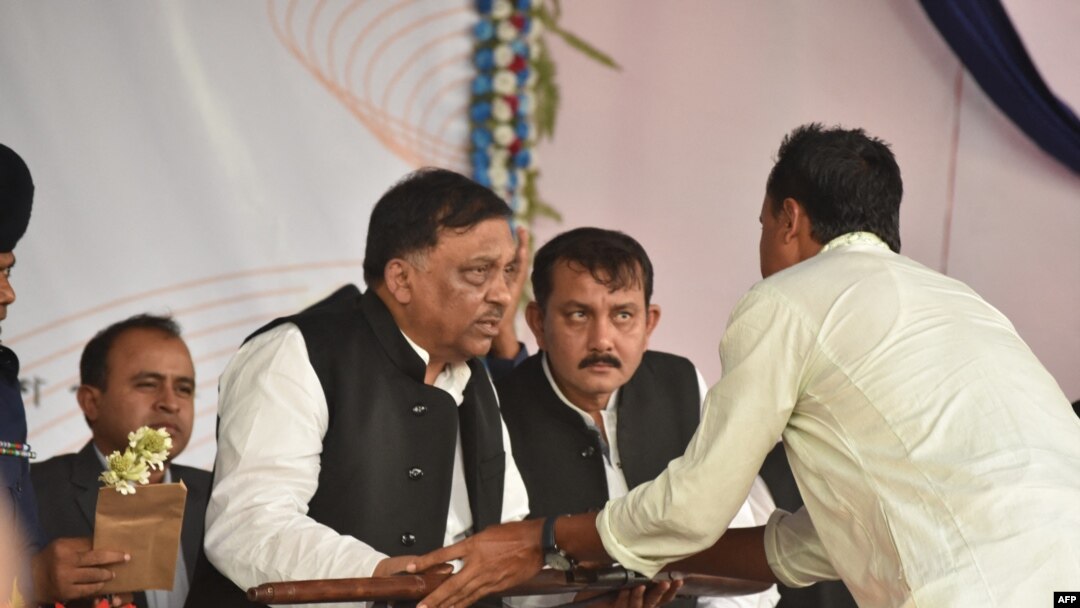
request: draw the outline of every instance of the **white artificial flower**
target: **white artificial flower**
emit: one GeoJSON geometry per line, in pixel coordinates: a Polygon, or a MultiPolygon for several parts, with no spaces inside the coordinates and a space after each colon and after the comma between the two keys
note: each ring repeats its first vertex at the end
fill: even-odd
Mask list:
{"type": "Polygon", "coordinates": [[[504,68],[510,65],[514,61],[515,54],[512,48],[507,44],[503,43],[495,47],[493,54],[495,65],[500,68],[504,68]]]}
{"type": "Polygon", "coordinates": [[[503,123],[511,121],[513,117],[513,111],[511,105],[502,98],[496,98],[492,104],[492,115],[496,121],[503,123]]]}
{"type": "Polygon", "coordinates": [[[515,74],[508,70],[502,69],[495,72],[492,83],[494,92],[500,95],[509,95],[515,93],[517,86],[517,78],[515,74]]]}
{"type": "Polygon", "coordinates": [[[508,18],[513,13],[513,7],[510,0],[495,0],[491,10],[491,15],[494,20],[500,20],[508,18]]]}
{"type": "Polygon", "coordinates": [[[509,160],[509,152],[504,146],[493,146],[488,147],[488,153],[492,166],[506,166],[509,160]]]}
{"type": "Polygon", "coordinates": [[[498,145],[506,147],[512,143],[516,137],[515,129],[510,124],[503,124],[496,127],[493,131],[493,139],[498,145]]]}
{"type": "Polygon", "coordinates": [[[519,30],[515,25],[509,21],[503,21],[496,27],[496,37],[503,42],[510,42],[519,36],[519,30]]]}
{"type": "Polygon", "coordinates": [[[509,173],[505,167],[500,165],[494,165],[489,168],[488,175],[492,185],[492,189],[502,190],[505,189],[509,181],[509,173]]]}
{"type": "Polygon", "coordinates": [[[539,38],[544,28],[543,22],[539,19],[532,19],[530,29],[528,33],[528,40],[533,41],[539,38]]]}

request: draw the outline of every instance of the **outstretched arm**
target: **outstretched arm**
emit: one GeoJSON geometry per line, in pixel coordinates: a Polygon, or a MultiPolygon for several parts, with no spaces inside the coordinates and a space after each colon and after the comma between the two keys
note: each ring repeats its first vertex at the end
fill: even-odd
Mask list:
{"type": "MultiPolygon", "coordinates": [[[[466,540],[419,557],[408,568],[408,572],[419,572],[439,563],[462,559],[463,568],[420,602],[419,608],[442,608],[452,606],[469,606],[481,598],[515,586],[534,576],[544,566],[541,545],[542,520],[536,519],[490,527],[466,540]]],[[[576,560],[602,563],[611,561],[604,550],[595,526],[596,513],[560,517],[555,525],[556,543],[576,560]]]]}

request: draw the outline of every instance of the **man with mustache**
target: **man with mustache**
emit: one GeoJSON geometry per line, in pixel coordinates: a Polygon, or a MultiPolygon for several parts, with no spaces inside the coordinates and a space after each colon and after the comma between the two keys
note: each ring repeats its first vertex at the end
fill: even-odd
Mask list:
{"type": "Polygon", "coordinates": [[[402,570],[408,555],[425,552],[456,541],[491,524],[524,518],[529,503],[510,449],[494,389],[479,356],[486,355],[512,302],[510,288],[517,271],[515,246],[509,224],[511,209],[491,191],[454,172],[425,168],[406,177],[384,194],[371,212],[364,264],[365,293],[350,284],[300,313],[271,322],[247,340],[221,376],[217,459],[214,486],[208,510],[205,549],[188,602],[188,606],[250,606],[242,590],[269,581],[386,575],[402,570]]]}
{"type": "MultiPolygon", "coordinates": [[[[556,236],[537,251],[531,276],[535,300],[528,305],[524,315],[541,351],[525,360],[497,384],[503,415],[510,433],[514,454],[529,493],[531,519],[600,509],[611,498],[621,497],[634,487],[656,477],[671,460],[681,455],[698,425],[706,384],[692,363],[683,357],[646,349],[660,318],[660,307],[651,301],[654,271],[647,253],[636,240],[620,232],[595,228],[578,228],[556,236]]],[[[738,527],[763,525],[775,506],[763,482],[758,478],[731,525],[738,527]]],[[[778,596],[775,588],[760,594],[738,598],[701,598],[702,606],[775,606],[778,596]]],[[[693,600],[676,600],[677,604],[693,605],[693,600]]]]}
{"type": "Polygon", "coordinates": [[[172,590],[151,590],[134,594],[134,604],[140,608],[170,608],[183,606],[203,537],[203,522],[210,489],[210,475],[207,471],[172,463],[189,444],[194,418],[195,375],[192,358],[175,321],[167,317],[142,314],[120,321],[98,332],[85,346],[80,361],[81,384],[76,394],[79,406],[92,432],[92,439],[76,454],[65,454],[31,466],[32,476],[38,495],[42,526],[48,538],[92,536],[101,473],[106,467],[106,456],[128,447],[128,434],[144,426],[168,430],[174,445],[165,468],[151,472],[150,483],[185,482],[187,494],[178,559],[172,590]]]}

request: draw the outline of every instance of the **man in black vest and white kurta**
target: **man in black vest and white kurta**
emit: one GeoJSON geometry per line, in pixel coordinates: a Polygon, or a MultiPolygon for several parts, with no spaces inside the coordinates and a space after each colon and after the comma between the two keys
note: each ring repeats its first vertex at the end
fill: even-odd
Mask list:
{"type": "MultiPolygon", "coordinates": [[[[647,350],[648,339],[660,320],[660,308],[651,302],[654,270],[644,249],[636,240],[620,232],[595,228],[580,228],[558,235],[536,252],[532,277],[535,300],[526,307],[526,320],[541,350],[497,382],[503,415],[510,433],[514,454],[530,496],[530,517],[548,517],[600,509],[611,498],[623,497],[629,489],[656,477],[671,460],[681,455],[698,425],[706,384],[692,363],[683,357],[647,350]]],[[[775,506],[761,478],[757,478],[744,505],[731,524],[735,527],[763,526],[775,506]]],[[[698,603],[710,606],[772,607],[779,598],[775,587],[760,594],[735,598],[702,598],[698,603]]]]}
{"type": "Polygon", "coordinates": [[[486,354],[512,299],[508,286],[517,270],[509,207],[489,190],[453,172],[427,168],[409,175],[387,192],[374,207],[369,225],[364,266],[366,293],[350,285],[296,315],[274,321],[251,336],[230,363],[220,381],[218,445],[214,485],[208,510],[204,557],[198,567],[187,606],[246,606],[241,590],[268,581],[380,576],[403,570],[404,556],[428,552],[497,522],[522,519],[528,512],[526,492],[512,455],[492,384],[477,356],[486,354]]]}

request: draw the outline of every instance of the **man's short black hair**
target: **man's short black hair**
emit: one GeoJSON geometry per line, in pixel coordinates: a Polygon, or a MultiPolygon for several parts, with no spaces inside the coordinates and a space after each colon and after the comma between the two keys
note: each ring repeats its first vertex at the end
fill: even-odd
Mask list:
{"type": "Polygon", "coordinates": [[[510,219],[512,212],[505,202],[489,189],[455,172],[434,168],[423,168],[407,175],[383,195],[373,209],[369,223],[365,257],[363,265],[365,283],[372,288],[383,282],[385,266],[393,259],[427,251],[437,244],[439,229],[454,229],[464,231],[486,220],[497,218],[510,219]]]}
{"type": "Polygon", "coordinates": [[[863,231],[876,234],[895,252],[900,252],[899,210],[903,189],[900,171],[888,144],[877,138],[866,135],[862,129],[824,128],[819,122],[798,127],[783,139],[777,155],[777,160],[768,177],[766,192],[772,204],[772,211],[777,214],[786,198],[796,199],[805,209],[812,227],[812,235],[817,242],[824,244],[845,233],[863,231]]]}
{"type": "Polygon", "coordinates": [[[174,338],[180,338],[180,327],[171,317],[146,314],[139,314],[113,324],[98,332],[85,346],[80,359],[80,384],[92,386],[104,391],[107,387],[107,357],[115,341],[125,332],[136,329],[147,329],[156,330],[174,338]]]}
{"type": "Polygon", "coordinates": [[[641,286],[644,292],[646,306],[650,303],[653,287],[653,267],[645,250],[636,240],[622,232],[591,227],[582,227],[565,232],[550,240],[537,251],[534,258],[534,266],[531,277],[535,299],[541,308],[546,310],[547,301],[552,291],[552,276],[556,264],[563,262],[588,271],[595,280],[612,292],[617,290],[641,286]]]}

